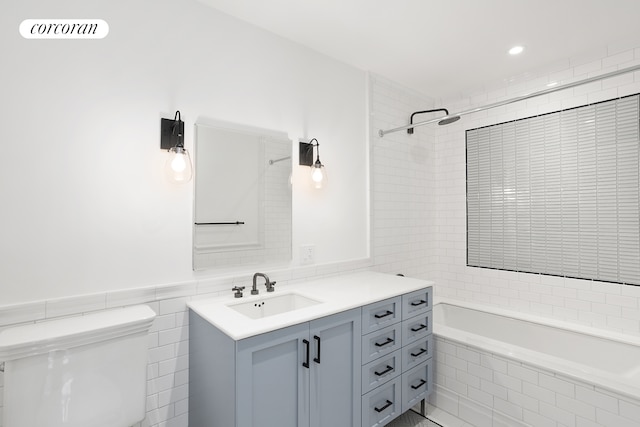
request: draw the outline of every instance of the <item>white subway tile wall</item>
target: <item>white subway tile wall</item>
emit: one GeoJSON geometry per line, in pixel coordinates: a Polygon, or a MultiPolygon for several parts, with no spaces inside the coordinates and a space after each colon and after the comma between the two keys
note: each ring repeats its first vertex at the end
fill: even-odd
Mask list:
{"type": "MultiPolygon", "coordinates": [[[[435,178],[433,140],[435,131],[432,126],[418,127],[412,136],[405,131],[388,134],[382,138],[378,136],[378,130],[393,128],[408,124],[412,113],[442,107],[434,105],[433,100],[416,92],[402,87],[380,76],[369,74],[370,109],[371,191],[371,251],[376,271],[403,275],[424,279],[433,277],[434,268],[430,254],[434,252],[435,214],[435,178]]],[[[415,115],[414,122],[442,116],[443,112],[415,115]]]]}
{"type": "MultiPolygon", "coordinates": [[[[517,310],[636,336],[640,335],[640,287],[576,279],[466,267],[466,159],[464,130],[574,107],[617,97],[640,93],[640,72],[637,72],[466,116],[456,123],[442,127],[432,125],[418,128],[412,137],[400,132],[378,137],[377,130],[394,128],[408,123],[408,116],[413,111],[444,106],[452,113],[500,101],[546,88],[549,82],[566,83],[640,63],[640,48],[617,50],[613,47],[558,63],[554,71],[539,75],[530,74],[507,85],[499,83],[469,97],[436,101],[412,92],[378,76],[371,76],[372,214],[372,252],[376,270],[397,273],[402,266],[413,276],[435,280],[435,295],[517,310]],[[409,201],[399,202],[398,189],[412,188],[417,200],[425,201],[424,210],[415,224],[405,226],[405,212],[395,212],[398,206],[410,207],[409,201]],[[429,155],[424,159],[425,175],[408,175],[412,150],[422,150],[429,155]],[[417,259],[409,246],[404,246],[413,235],[426,236],[426,257],[417,259]],[[418,100],[419,106],[406,100],[418,100]]],[[[475,426],[581,426],[640,426],[640,402],[619,396],[508,360],[438,340],[437,345],[435,377],[436,387],[430,404],[475,426]]]]}
{"type": "MultiPolygon", "coordinates": [[[[237,284],[251,284],[251,273],[237,275],[205,278],[197,281],[81,296],[10,306],[0,307],[0,329],[20,324],[44,321],[58,317],[78,316],[93,311],[139,304],[147,304],[158,314],[149,334],[147,401],[147,417],[134,427],[188,427],[188,368],[189,335],[187,302],[192,299],[217,297],[231,292],[231,288],[237,284]]],[[[303,280],[371,269],[370,259],[363,259],[340,263],[308,266],[269,272],[270,278],[278,282],[278,287],[287,287],[303,280]]],[[[4,374],[0,373],[0,427],[2,427],[2,403],[4,374]]]]}
{"type": "MultiPolygon", "coordinates": [[[[640,93],[640,71],[571,89],[564,90],[532,100],[465,116],[459,122],[438,129],[435,136],[436,202],[435,262],[436,268],[431,278],[436,282],[436,295],[484,303],[494,306],[510,308],[563,320],[638,336],[640,335],[640,286],[629,286],[585,280],[466,267],[466,197],[465,136],[464,130],[554,111],[623,96],[640,93]]],[[[601,50],[596,54],[570,60],[566,68],[547,75],[534,76],[528,81],[509,86],[503,91],[494,88],[483,97],[478,94],[474,99],[458,100],[450,105],[453,111],[489,104],[546,88],[546,83],[556,81],[561,84],[582,79],[614,70],[640,64],[640,48],[617,51],[612,47],[609,51],[601,50]]]]}

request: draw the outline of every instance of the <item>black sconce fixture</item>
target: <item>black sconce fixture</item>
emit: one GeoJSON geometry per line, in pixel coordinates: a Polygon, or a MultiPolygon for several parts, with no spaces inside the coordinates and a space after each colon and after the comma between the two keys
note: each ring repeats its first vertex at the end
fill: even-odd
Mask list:
{"type": "Polygon", "coordinates": [[[320,162],[319,155],[319,143],[315,137],[308,142],[299,141],[299,164],[302,165],[311,167],[311,177],[314,187],[318,189],[323,188],[327,183],[326,167],[320,162]],[[316,147],[316,159],[314,163],[313,159],[313,148],[316,147]]]}
{"type": "Polygon", "coordinates": [[[166,149],[169,153],[169,157],[165,164],[165,171],[170,180],[177,183],[185,183],[191,180],[192,174],[192,166],[190,156],[188,152],[184,147],[184,123],[181,119],[180,111],[176,111],[175,115],[173,120],[161,118],[161,149],[166,149]]]}

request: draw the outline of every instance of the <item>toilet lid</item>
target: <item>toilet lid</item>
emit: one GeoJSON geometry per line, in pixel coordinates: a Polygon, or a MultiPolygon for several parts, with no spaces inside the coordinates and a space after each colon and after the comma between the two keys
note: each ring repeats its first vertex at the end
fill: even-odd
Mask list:
{"type": "Polygon", "coordinates": [[[8,328],[0,331],[0,361],[6,361],[46,353],[53,350],[61,350],[129,335],[140,333],[146,333],[150,327],[156,315],[152,309],[145,305],[139,305],[119,309],[109,310],[73,317],[46,321],[8,328]]]}

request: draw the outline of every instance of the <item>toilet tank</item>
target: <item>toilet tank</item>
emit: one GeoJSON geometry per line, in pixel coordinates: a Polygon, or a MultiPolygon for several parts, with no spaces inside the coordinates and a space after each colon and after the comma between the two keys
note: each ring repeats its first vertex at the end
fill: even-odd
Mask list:
{"type": "Polygon", "coordinates": [[[0,331],[0,362],[4,362],[3,427],[128,427],[144,419],[146,402],[148,332],[156,314],[147,306],[141,305],[80,316],[13,327],[0,331]]]}

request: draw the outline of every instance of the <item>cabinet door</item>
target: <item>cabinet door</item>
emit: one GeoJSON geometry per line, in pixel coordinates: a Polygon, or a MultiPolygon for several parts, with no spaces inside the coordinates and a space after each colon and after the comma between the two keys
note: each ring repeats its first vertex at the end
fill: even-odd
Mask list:
{"type": "Polygon", "coordinates": [[[405,412],[422,400],[428,397],[432,390],[432,359],[430,359],[420,365],[406,372],[402,376],[402,412],[405,412]]]}
{"type": "Polygon", "coordinates": [[[310,339],[312,346],[311,360],[310,417],[310,426],[315,427],[361,426],[361,358],[360,347],[361,325],[361,309],[355,309],[349,311],[315,320],[310,323],[310,339]]]}
{"type": "Polygon", "coordinates": [[[309,336],[309,324],[305,323],[238,341],[238,347],[236,373],[237,390],[236,399],[237,427],[263,427],[267,426],[290,427],[309,427],[308,401],[309,379],[309,369],[302,366],[310,352],[308,340],[309,336]]]}

